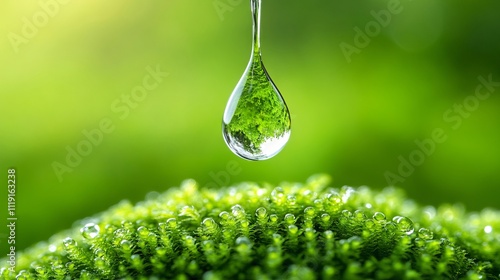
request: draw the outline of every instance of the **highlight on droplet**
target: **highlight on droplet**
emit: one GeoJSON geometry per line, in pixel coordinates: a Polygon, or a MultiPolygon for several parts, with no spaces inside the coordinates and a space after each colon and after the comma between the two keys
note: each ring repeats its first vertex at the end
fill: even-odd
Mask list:
{"type": "Polygon", "coordinates": [[[288,142],[291,132],[291,120],[288,108],[281,94],[267,72],[262,61],[260,47],[260,0],[251,0],[253,24],[253,35],[252,50],[250,60],[243,74],[232,93],[225,108],[222,125],[223,138],[231,151],[242,158],[250,160],[266,160],[278,154],[288,142]]]}

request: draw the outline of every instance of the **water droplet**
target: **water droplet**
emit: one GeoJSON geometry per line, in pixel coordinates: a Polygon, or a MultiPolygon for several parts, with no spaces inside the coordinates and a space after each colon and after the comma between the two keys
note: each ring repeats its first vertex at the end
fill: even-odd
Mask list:
{"type": "Polygon", "coordinates": [[[391,222],[389,222],[385,224],[384,225],[385,230],[391,233],[391,234],[396,232],[400,229],[399,228],[396,224],[397,223],[391,222]]]}
{"type": "Polygon", "coordinates": [[[344,218],[350,218],[352,215],[352,213],[348,210],[342,210],[341,213],[344,218]]]}
{"type": "Polygon", "coordinates": [[[146,238],[149,234],[150,233],[148,229],[144,226],[140,226],[137,230],[138,234],[141,238],[146,238]]]}
{"type": "Polygon", "coordinates": [[[238,217],[236,218],[241,218],[245,217],[245,211],[242,206],[241,206],[237,204],[233,206],[232,205],[231,209],[233,216],[238,217]]]}
{"type": "Polygon", "coordinates": [[[93,239],[98,236],[100,231],[100,227],[96,224],[92,223],[87,223],[87,224],[83,226],[80,230],[80,231],[82,235],[85,239],[93,239]]]}
{"type": "Polygon", "coordinates": [[[420,228],[418,231],[418,237],[425,240],[429,240],[433,238],[433,234],[432,231],[426,228],[420,228]]]}
{"type": "Polygon", "coordinates": [[[101,249],[96,249],[94,252],[94,254],[96,257],[103,258],[105,256],[105,252],[101,249]]]}
{"type": "Polygon", "coordinates": [[[331,217],[330,216],[329,214],[325,213],[321,215],[321,220],[326,223],[327,222],[329,222],[331,217]]]}
{"type": "Polygon", "coordinates": [[[42,266],[36,266],[34,270],[35,270],[37,274],[41,276],[47,274],[48,271],[47,268],[46,268],[42,266]]]}
{"type": "Polygon", "coordinates": [[[384,213],[380,212],[375,212],[373,216],[373,219],[376,221],[380,222],[385,221],[386,217],[384,213]]]}
{"type": "Polygon", "coordinates": [[[200,216],[200,215],[194,206],[184,206],[180,211],[179,216],[184,217],[185,217],[188,219],[192,219],[197,220],[200,216]]]}
{"type": "Polygon", "coordinates": [[[207,229],[212,231],[217,229],[217,225],[214,219],[209,217],[207,218],[205,218],[202,223],[207,229]]]}
{"type": "Polygon", "coordinates": [[[267,213],[267,212],[266,208],[262,207],[257,208],[255,214],[257,218],[264,219],[266,217],[267,213]]]}
{"type": "Polygon", "coordinates": [[[29,276],[29,272],[26,270],[21,270],[16,277],[16,280],[21,280],[30,279],[28,278],[29,276]]]}
{"type": "Polygon", "coordinates": [[[246,237],[245,236],[241,236],[236,239],[236,245],[242,245],[249,246],[249,248],[252,244],[250,240],[246,237]]]}
{"type": "Polygon", "coordinates": [[[362,210],[356,210],[354,213],[354,215],[355,219],[360,220],[364,220],[366,217],[362,210]]]}
{"type": "Polygon", "coordinates": [[[206,240],[202,242],[202,246],[203,250],[207,251],[211,251],[214,250],[215,244],[213,240],[206,240]]]}
{"type": "Polygon", "coordinates": [[[185,244],[187,247],[194,246],[196,241],[196,239],[192,236],[188,235],[184,237],[185,244]]]}
{"type": "Polygon", "coordinates": [[[290,214],[286,214],[284,218],[285,223],[289,224],[290,225],[295,223],[295,217],[294,215],[289,213],[290,214]]]}
{"type": "Polygon", "coordinates": [[[365,225],[367,229],[371,229],[375,227],[376,224],[373,219],[370,219],[365,221],[365,225]]]}
{"type": "Polygon", "coordinates": [[[330,204],[335,205],[340,204],[342,202],[341,198],[339,194],[335,192],[333,192],[326,195],[327,200],[330,204]]]}
{"type": "Polygon", "coordinates": [[[402,216],[398,216],[394,217],[393,221],[395,221],[400,231],[408,235],[412,234],[414,231],[414,227],[413,223],[409,218],[402,216]]]}
{"type": "Polygon", "coordinates": [[[224,111],[222,129],[224,140],[233,153],[245,159],[252,160],[265,160],[271,158],[281,151],[289,139],[291,131],[291,121],[288,108],[283,98],[267,72],[262,61],[260,46],[260,8],[261,0],[251,0],[253,19],[253,41],[251,58],[247,67],[231,95],[224,111]]]}
{"type": "Polygon", "coordinates": [[[66,248],[70,248],[76,246],[77,244],[77,243],[73,238],[69,237],[68,237],[63,240],[63,244],[66,248]]]}
{"type": "Polygon", "coordinates": [[[306,228],[304,232],[304,236],[309,240],[313,240],[315,237],[316,231],[312,228],[306,228]]]}
{"type": "Polygon", "coordinates": [[[392,221],[396,222],[402,217],[400,216],[394,216],[392,220],[392,221]]]}
{"type": "Polygon", "coordinates": [[[296,235],[298,232],[298,228],[297,226],[292,224],[293,225],[289,225],[288,228],[289,231],[291,235],[296,235]]]}
{"type": "Polygon", "coordinates": [[[269,217],[270,222],[275,223],[277,222],[279,218],[278,217],[276,214],[271,214],[269,217]]]}
{"type": "Polygon", "coordinates": [[[316,210],[312,207],[306,207],[304,210],[304,216],[309,219],[314,218],[316,210]]]}
{"type": "Polygon", "coordinates": [[[418,247],[422,247],[425,246],[425,240],[423,240],[423,238],[416,237],[414,241],[415,243],[418,247]]]}
{"type": "Polygon", "coordinates": [[[126,240],[122,240],[120,243],[120,245],[123,251],[128,252],[132,251],[131,250],[132,244],[130,241],[126,240]]]}
{"type": "Polygon", "coordinates": [[[219,213],[219,217],[223,220],[228,220],[230,218],[230,214],[226,211],[223,211],[219,213]]]}
{"type": "Polygon", "coordinates": [[[281,202],[284,196],[284,191],[282,187],[275,187],[271,193],[271,196],[272,200],[276,203],[281,202]]]}
{"type": "Polygon", "coordinates": [[[167,218],[166,225],[171,229],[175,229],[177,226],[177,220],[174,218],[169,218],[168,220],[167,218]]]}

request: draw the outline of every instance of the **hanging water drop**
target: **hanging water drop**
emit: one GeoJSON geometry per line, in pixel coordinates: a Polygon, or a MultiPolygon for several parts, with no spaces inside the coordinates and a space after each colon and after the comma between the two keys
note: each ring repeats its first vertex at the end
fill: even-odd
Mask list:
{"type": "Polygon", "coordinates": [[[288,108],[283,98],[267,72],[262,61],[260,46],[260,8],[261,0],[251,0],[251,7],[253,18],[253,41],[251,57],[247,67],[231,95],[224,111],[222,126],[223,137],[227,145],[236,155],[249,160],[265,160],[271,158],[281,151],[289,139],[291,131],[291,121],[288,108]]]}

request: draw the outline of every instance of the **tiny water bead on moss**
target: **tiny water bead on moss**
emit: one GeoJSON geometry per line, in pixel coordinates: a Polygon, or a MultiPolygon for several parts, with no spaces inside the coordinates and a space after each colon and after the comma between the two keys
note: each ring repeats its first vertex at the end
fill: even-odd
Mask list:
{"type": "Polygon", "coordinates": [[[98,236],[98,235],[100,231],[100,227],[96,224],[92,223],[89,223],[82,227],[80,231],[82,235],[85,239],[93,239],[98,236]]]}
{"type": "Polygon", "coordinates": [[[414,231],[414,227],[413,223],[409,218],[401,216],[395,216],[393,219],[393,220],[397,225],[401,232],[408,235],[412,234],[414,231]]]}
{"type": "MultiPolygon", "coordinates": [[[[44,279],[364,279],[500,279],[500,211],[487,209],[479,213],[467,213],[460,207],[446,205],[438,207],[430,220],[428,213],[429,207],[422,207],[404,198],[402,192],[393,188],[377,191],[366,188],[331,188],[327,177],[315,176],[304,184],[282,183],[277,187],[267,184],[244,183],[231,187],[216,189],[200,189],[194,181],[185,182],[182,186],[147,199],[134,206],[126,201],[98,215],[76,223],[75,228],[57,234],[49,240],[18,253],[16,271],[12,272],[6,267],[0,268],[0,279],[44,279]]],[[[2,259],[0,265],[6,265],[8,259],[2,259]]]]}
{"type": "Polygon", "coordinates": [[[226,143],[233,153],[245,159],[252,160],[266,160],[278,154],[286,144],[290,136],[291,130],[291,120],[288,108],[281,94],[267,72],[262,61],[260,45],[260,12],[261,0],[251,0],[251,7],[253,19],[253,40],[250,60],[241,78],[230,96],[224,112],[222,126],[223,137],[226,143]]]}
{"type": "Polygon", "coordinates": [[[375,212],[373,215],[373,220],[377,222],[384,222],[386,219],[386,217],[384,213],[380,212],[375,212]]]}

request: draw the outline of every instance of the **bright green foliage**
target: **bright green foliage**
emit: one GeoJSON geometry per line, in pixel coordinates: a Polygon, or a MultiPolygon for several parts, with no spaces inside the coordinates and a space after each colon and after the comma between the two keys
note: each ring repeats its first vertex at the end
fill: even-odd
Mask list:
{"type": "Polygon", "coordinates": [[[304,184],[283,183],[278,186],[245,183],[232,187],[217,189],[200,189],[193,180],[184,181],[180,188],[174,188],[134,205],[123,202],[96,216],[78,223],[74,228],[26,250],[19,255],[17,271],[11,275],[5,267],[1,272],[2,278],[13,279],[18,275],[19,279],[287,279],[500,279],[500,211],[484,210],[479,213],[467,213],[459,206],[421,207],[404,197],[401,191],[391,187],[379,192],[366,187],[333,189],[329,187],[328,176],[314,176],[304,184]]]}

